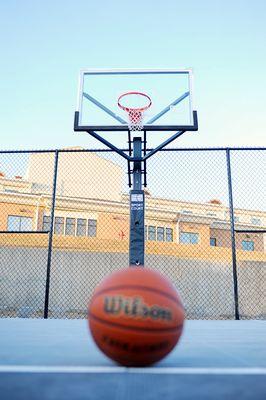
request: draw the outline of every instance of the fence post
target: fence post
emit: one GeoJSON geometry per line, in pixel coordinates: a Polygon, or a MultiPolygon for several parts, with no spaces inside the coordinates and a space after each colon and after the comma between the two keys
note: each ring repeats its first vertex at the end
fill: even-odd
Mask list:
{"type": "Polygon", "coordinates": [[[226,152],[227,169],[228,183],[229,207],[230,209],[230,221],[231,237],[232,253],[233,275],[234,295],[235,317],[236,320],[239,320],[239,304],[238,287],[237,268],[236,249],[235,234],[234,213],[233,198],[232,181],[231,168],[230,149],[228,148],[227,147],[226,152]]]}
{"type": "Polygon", "coordinates": [[[51,259],[52,257],[53,233],[54,227],[54,216],[56,197],[57,176],[58,170],[58,160],[59,152],[57,149],[55,152],[54,168],[53,185],[52,201],[51,210],[51,220],[49,233],[48,252],[47,260],[46,279],[45,295],[44,310],[44,318],[47,319],[48,317],[49,305],[50,283],[51,259]]]}

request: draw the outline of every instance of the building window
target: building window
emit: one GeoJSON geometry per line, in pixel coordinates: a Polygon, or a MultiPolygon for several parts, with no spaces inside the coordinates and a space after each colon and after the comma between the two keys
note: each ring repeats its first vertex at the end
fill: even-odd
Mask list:
{"type": "Polygon", "coordinates": [[[218,245],[217,244],[216,238],[210,238],[210,246],[214,247],[218,245]]]}
{"type": "Polygon", "coordinates": [[[242,241],[242,250],[249,251],[254,251],[254,242],[252,241],[242,241]]]}
{"type": "Polygon", "coordinates": [[[164,228],[162,227],[157,227],[157,241],[164,241],[164,228]]]}
{"type": "Polygon", "coordinates": [[[184,210],[181,210],[182,213],[187,214],[192,214],[194,213],[190,210],[182,209],[184,210]]]}
{"type": "Polygon", "coordinates": [[[217,214],[215,213],[207,212],[206,215],[213,217],[217,217],[217,214]]]}
{"type": "Polygon", "coordinates": [[[180,243],[187,244],[197,244],[199,241],[199,234],[197,233],[185,232],[181,232],[180,237],[180,243]]]}
{"type": "Polygon", "coordinates": [[[84,219],[78,218],[77,221],[77,233],[76,231],[77,236],[86,236],[86,219],[84,219]]]}
{"type": "Polygon", "coordinates": [[[49,231],[50,229],[51,221],[51,217],[49,216],[43,216],[43,225],[42,230],[45,231],[49,231]]]}
{"type": "Polygon", "coordinates": [[[150,241],[158,241],[162,242],[165,241],[169,242],[173,242],[173,229],[169,228],[161,227],[149,226],[145,225],[144,232],[145,237],[145,241],[149,240],[150,241]]]}
{"type": "Polygon", "coordinates": [[[32,229],[32,218],[28,217],[18,216],[8,216],[7,230],[10,231],[31,231],[32,229]]]}
{"type": "Polygon", "coordinates": [[[63,235],[64,233],[64,218],[62,217],[55,217],[54,228],[54,233],[58,235],[63,235]]]}
{"type": "Polygon", "coordinates": [[[239,222],[240,220],[240,218],[236,216],[234,216],[234,222],[239,222]]]}
{"type": "Polygon", "coordinates": [[[251,218],[251,223],[254,225],[261,225],[261,220],[258,218],[253,218],[255,217],[251,218]]]}
{"type": "Polygon", "coordinates": [[[173,242],[173,229],[169,228],[166,228],[166,241],[169,242],[173,242]]]}
{"type": "Polygon", "coordinates": [[[156,239],[156,230],[155,226],[149,226],[148,229],[148,240],[155,241],[156,239]]]}
{"type": "Polygon", "coordinates": [[[96,235],[97,227],[97,221],[95,220],[89,219],[88,222],[88,236],[93,237],[97,236],[96,235]]]}
{"type": "Polygon", "coordinates": [[[65,235],[69,235],[74,236],[75,234],[75,219],[73,218],[66,218],[66,222],[65,235]]]}

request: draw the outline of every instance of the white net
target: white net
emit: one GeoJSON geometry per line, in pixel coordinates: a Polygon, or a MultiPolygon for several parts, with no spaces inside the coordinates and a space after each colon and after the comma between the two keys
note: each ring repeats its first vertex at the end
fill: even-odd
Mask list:
{"type": "Polygon", "coordinates": [[[143,129],[143,112],[138,110],[137,110],[132,109],[128,111],[128,124],[129,130],[134,131],[139,131],[143,129]]]}
{"type": "Polygon", "coordinates": [[[144,93],[132,91],[132,92],[125,93],[120,96],[118,100],[118,106],[123,109],[127,116],[128,126],[129,130],[134,131],[139,131],[143,129],[143,119],[145,111],[150,107],[152,103],[150,97],[144,93]]]}

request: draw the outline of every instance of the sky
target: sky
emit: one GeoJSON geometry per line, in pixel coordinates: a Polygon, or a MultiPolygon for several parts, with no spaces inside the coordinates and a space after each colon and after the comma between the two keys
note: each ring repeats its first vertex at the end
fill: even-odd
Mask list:
{"type": "Polygon", "coordinates": [[[177,147],[248,146],[265,146],[266,62],[266,2],[262,0],[192,0],[188,2],[173,0],[156,1],[148,0],[102,0],[98,1],[82,0],[71,1],[65,0],[7,0],[0,3],[0,23],[1,49],[0,78],[1,83],[0,100],[1,149],[51,149],[77,146],[98,148],[103,146],[88,138],[87,133],[74,133],[73,128],[73,118],[76,105],[77,86],[79,70],[83,68],[172,68],[176,69],[193,68],[195,80],[195,93],[199,122],[199,131],[183,135],[176,143],[177,147]]]}

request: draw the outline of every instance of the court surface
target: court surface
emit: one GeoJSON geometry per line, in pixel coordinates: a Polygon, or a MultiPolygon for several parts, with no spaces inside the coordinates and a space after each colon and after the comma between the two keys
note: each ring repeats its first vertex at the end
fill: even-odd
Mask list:
{"type": "Polygon", "coordinates": [[[125,368],[117,365],[103,355],[94,345],[88,331],[86,321],[82,320],[1,319],[0,321],[0,400],[22,399],[27,400],[69,400],[93,399],[100,400],[151,400],[160,399],[164,400],[203,399],[266,399],[266,321],[187,321],[181,342],[169,356],[151,368],[125,368]]]}

